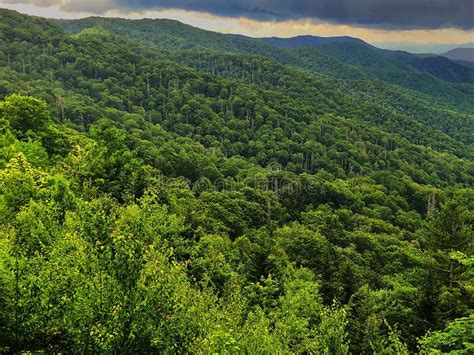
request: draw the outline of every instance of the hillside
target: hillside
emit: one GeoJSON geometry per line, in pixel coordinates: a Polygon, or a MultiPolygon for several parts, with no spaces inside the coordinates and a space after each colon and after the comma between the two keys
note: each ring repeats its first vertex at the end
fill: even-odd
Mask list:
{"type": "Polygon", "coordinates": [[[109,353],[253,353],[350,354],[468,351],[472,338],[472,230],[474,219],[474,138],[471,83],[453,83],[385,55],[365,58],[364,49],[334,43],[316,47],[281,49],[256,40],[203,31],[172,21],[103,19],[93,18],[76,21],[51,21],[0,9],[0,317],[0,352],[109,353]]]}
{"type": "Polygon", "coordinates": [[[212,50],[253,53],[258,54],[269,53],[267,54],[280,53],[277,49],[270,45],[247,37],[241,36],[226,35],[196,28],[173,20],[159,19],[125,20],[127,19],[92,17],[78,20],[61,20],[56,22],[67,32],[73,34],[78,33],[87,28],[100,28],[113,34],[124,36],[130,39],[140,41],[154,46],[155,48],[165,50],[212,50]]]}
{"type": "Polygon", "coordinates": [[[457,48],[439,55],[455,61],[461,61],[474,62],[474,48],[457,48]]]}
{"type": "Polygon", "coordinates": [[[469,68],[474,69],[474,62],[468,61],[455,61],[456,63],[469,68]]]}
{"type": "Polygon", "coordinates": [[[263,38],[259,39],[267,43],[280,48],[291,48],[302,47],[319,46],[324,44],[335,43],[355,43],[371,47],[369,44],[357,38],[347,36],[331,37],[324,37],[305,35],[307,36],[299,36],[288,38],[281,38],[275,37],[263,38]]]}
{"type": "Polygon", "coordinates": [[[173,51],[178,50],[198,50],[202,49],[223,52],[254,54],[278,61],[283,64],[310,70],[317,75],[334,76],[334,72],[326,68],[340,68],[341,64],[350,64],[342,72],[336,71],[336,75],[346,81],[351,81],[365,78],[385,84],[396,85],[409,90],[416,96],[428,97],[429,101],[433,101],[449,110],[462,111],[469,114],[474,113],[474,103],[472,99],[474,92],[474,84],[470,84],[474,77],[474,70],[451,62],[447,63],[446,68],[426,62],[406,52],[382,51],[355,43],[331,43],[316,47],[301,57],[299,52],[304,48],[281,49],[257,39],[241,36],[227,35],[201,30],[175,21],[161,20],[131,20],[96,18],[89,18],[81,20],[60,21],[59,25],[70,33],[77,33],[83,29],[95,27],[101,28],[111,33],[125,36],[133,40],[145,41],[158,49],[173,51]],[[380,65],[367,65],[366,60],[377,61],[380,65]]]}

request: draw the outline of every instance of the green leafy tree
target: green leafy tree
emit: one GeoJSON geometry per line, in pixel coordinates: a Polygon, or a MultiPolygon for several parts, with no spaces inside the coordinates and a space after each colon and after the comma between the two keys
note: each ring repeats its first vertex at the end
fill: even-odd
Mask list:
{"type": "Polygon", "coordinates": [[[10,127],[17,136],[21,138],[24,138],[45,132],[52,121],[48,108],[45,102],[39,99],[33,97],[14,94],[8,97],[4,101],[0,103],[0,118],[8,121],[10,127]]]}

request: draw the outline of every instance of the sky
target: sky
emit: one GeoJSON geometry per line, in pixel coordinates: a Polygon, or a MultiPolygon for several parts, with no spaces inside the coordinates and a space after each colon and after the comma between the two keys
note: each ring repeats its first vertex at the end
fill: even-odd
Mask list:
{"type": "Polygon", "coordinates": [[[384,48],[409,50],[413,52],[440,52],[465,43],[474,42],[474,0],[133,0],[129,1],[121,0],[0,0],[0,7],[14,9],[26,14],[55,18],[80,18],[93,15],[113,17],[138,18],[165,18],[174,19],[201,28],[224,33],[235,33],[257,37],[267,37],[271,36],[288,37],[299,35],[337,36],[346,35],[357,37],[384,48]]]}

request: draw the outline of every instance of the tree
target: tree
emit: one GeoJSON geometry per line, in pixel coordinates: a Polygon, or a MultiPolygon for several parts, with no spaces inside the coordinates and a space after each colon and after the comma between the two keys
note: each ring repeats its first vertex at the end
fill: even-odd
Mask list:
{"type": "Polygon", "coordinates": [[[0,119],[4,119],[8,121],[11,128],[18,137],[23,139],[29,136],[34,137],[44,132],[52,122],[51,117],[45,102],[39,99],[32,97],[13,94],[0,103],[0,119]]]}
{"type": "Polygon", "coordinates": [[[443,353],[458,354],[471,354],[474,350],[474,335],[473,331],[474,327],[474,315],[472,314],[469,316],[456,319],[448,324],[444,330],[430,333],[420,340],[420,349],[422,354],[439,354],[443,353]]]}
{"type": "Polygon", "coordinates": [[[450,320],[464,315],[472,301],[472,294],[462,281],[466,267],[454,256],[459,252],[471,256],[473,251],[474,215],[472,203],[463,197],[456,196],[442,205],[440,209],[429,216],[424,226],[420,231],[421,235],[428,249],[427,253],[430,259],[428,266],[434,270],[426,275],[431,277],[435,276],[435,280],[441,286],[437,288],[438,298],[435,311],[440,313],[441,319],[450,320]]]}

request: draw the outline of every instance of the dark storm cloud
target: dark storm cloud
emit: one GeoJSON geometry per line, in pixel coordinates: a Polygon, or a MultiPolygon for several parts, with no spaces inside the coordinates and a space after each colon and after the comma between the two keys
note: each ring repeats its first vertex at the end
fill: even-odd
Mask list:
{"type": "Polygon", "coordinates": [[[376,27],[404,29],[426,28],[430,29],[452,27],[463,29],[474,29],[474,0],[203,0],[116,0],[117,5],[126,9],[144,10],[149,9],[169,8],[208,12],[213,14],[234,17],[246,17],[258,20],[284,20],[304,18],[309,18],[337,23],[365,25],[376,27]]]}

